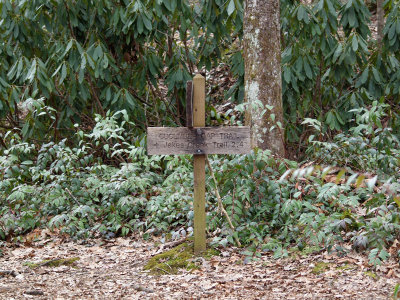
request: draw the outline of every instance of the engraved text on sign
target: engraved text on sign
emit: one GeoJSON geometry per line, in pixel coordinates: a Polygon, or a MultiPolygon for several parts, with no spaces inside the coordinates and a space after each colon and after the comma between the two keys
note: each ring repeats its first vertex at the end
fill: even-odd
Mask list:
{"type": "Polygon", "coordinates": [[[149,127],[147,136],[148,154],[152,155],[163,154],[167,155],[172,154],[244,154],[250,152],[250,131],[249,127],[209,127],[189,128],[179,127],[175,128],[165,127],[149,127]]]}

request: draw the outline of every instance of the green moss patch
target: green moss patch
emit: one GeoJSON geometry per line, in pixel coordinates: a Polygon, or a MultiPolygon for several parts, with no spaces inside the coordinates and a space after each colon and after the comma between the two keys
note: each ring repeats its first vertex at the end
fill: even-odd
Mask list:
{"type": "Polygon", "coordinates": [[[351,264],[344,264],[342,265],[337,267],[337,268],[335,269],[344,271],[356,269],[357,267],[357,265],[351,264]]]}
{"type": "Polygon", "coordinates": [[[371,271],[367,271],[363,273],[365,274],[363,275],[365,275],[375,280],[379,280],[379,276],[375,273],[371,271]]]}
{"type": "Polygon", "coordinates": [[[45,260],[37,263],[27,262],[24,263],[25,266],[27,266],[32,269],[37,268],[42,266],[57,267],[64,265],[69,266],[74,266],[76,261],[77,261],[81,258],[77,257],[72,258],[61,259],[45,260]]]}
{"type": "MultiPolygon", "coordinates": [[[[183,243],[170,250],[152,257],[144,267],[144,270],[150,271],[151,274],[156,275],[177,274],[179,270],[184,269],[189,270],[198,269],[199,267],[195,262],[195,256],[193,252],[193,243],[183,243]]],[[[215,255],[219,255],[219,252],[216,250],[211,248],[201,255],[201,256],[208,259],[215,255]]]]}
{"type": "Polygon", "coordinates": [[[329,268],[329,264],[324,262],[317,262],[315,266],[312,271],[313,274],[318,275],[323,273],[329,268]]]}

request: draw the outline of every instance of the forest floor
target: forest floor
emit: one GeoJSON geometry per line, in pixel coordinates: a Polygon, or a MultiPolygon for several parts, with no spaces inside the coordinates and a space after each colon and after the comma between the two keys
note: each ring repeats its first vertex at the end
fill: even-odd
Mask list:
{"type": "Polygon", "coordinates": [[[227,248],[222,250],[219,256],[214,256],[207,260],[201,259],[198,270],[183,270],[177,275],[168,274],[155,276],[142,269],[150,258],[162,250],[158,243],[132,238],[118,238],[111,240],[89,240],[80,243],[63,240],[55,236],[25,245],[7,244],[0,248],[0,299],[182,299],[332,299],[390,299],[396,285],[400,281],[399,264],[391,260],[374,270],[369,266],[367,257],[354,253],[341,258],[324,252],[305,256],[295,253],[288,258],[277,260],[268,255],[244,265],[245,258],[237,248],[227,248]],[[43,260],[72,259],[73,263],[69,265],[49,266],[43,260]],[[37,262],[42,264],[34,268],[28,264],[37,262]]]}

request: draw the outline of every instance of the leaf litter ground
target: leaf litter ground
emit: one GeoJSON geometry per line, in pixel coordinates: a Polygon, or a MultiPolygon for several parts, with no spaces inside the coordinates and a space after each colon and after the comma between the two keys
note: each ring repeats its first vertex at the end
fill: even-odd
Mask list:
{"type": "Polygon", "coordinates": [[[162,252],[162,248],[154,242],[131,238],[119,238],[112,240],[90,240],[83,244],[54,237],[26,245],[7,244],[0,249],[0,299],[192,299],[343,299],[387,299],[391,297],[395,286],[400,280],[398,262],[390,261],[374,270],[371,269],[365,256],[354,253],[342,258],[324,252],[307,256],[295,254],[288,258],[275,260],[267,254],[256,261],[244,264],[245,257],[240,254],[240,249],[232,248],[223,249],[219,256],[214,256],[207,260],[199,258],[194,262],[200,267],[191,271],[183,270],[177,275],[167,274],[160,276],[155,276],[143,270],[144,265],[155,255],[162,252]],[[58,263],[50,264],[58,259],[70,259],[68,264],[58,263]]]}

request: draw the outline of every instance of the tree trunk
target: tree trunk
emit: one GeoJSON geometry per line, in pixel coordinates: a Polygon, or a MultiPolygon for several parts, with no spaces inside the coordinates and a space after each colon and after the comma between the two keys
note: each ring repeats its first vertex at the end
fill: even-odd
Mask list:
{"type": "Polygon", "coordinates": [[[376,15],[377,19],[377,40],[379,44],[382,42],[383,35],[384,19],[383,4],[383,0],[377,0],[376,3],[377,7],[377,11],[376,15]]]}
{"type": "Polygon", "coordinates": [[[285,156],[284,139],[283,128],[278,128],[277,123],[283,125],[281,66],[280,23],[280,13],[279,0],[246,0],[244,20],[244,50],[245,72],[245,99],[249,105],[246,117],[246,122],[252,129],[252,139],[253,147],[258,147],[262,149],[270,149],[272,153],[281,156],[285,156]],[[272,110],[265,109],[272,106],[272,110]],[[261,102],[264,109],[260,108],[261,102]]]}

